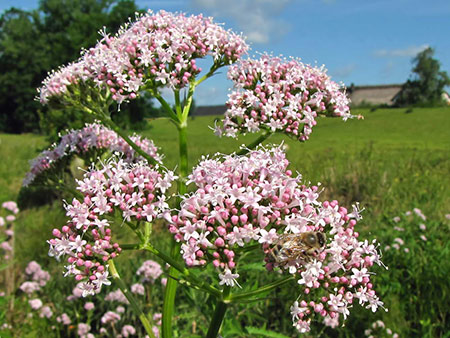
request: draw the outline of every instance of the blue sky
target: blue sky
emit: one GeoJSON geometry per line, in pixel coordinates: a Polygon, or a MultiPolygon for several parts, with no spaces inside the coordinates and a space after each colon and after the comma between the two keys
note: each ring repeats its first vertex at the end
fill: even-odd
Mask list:
{"type": "MultiPolygon", "coordinates": [[[[268,52],[277,55],[300,57],[305,63],[325,65],[334,80],[343,82],[348,85],[403,83],[410,74],[412,57],[428,46],[435,48],[436,52],[435,56],[441,61],[442,69],[450,73],[450,0],[444,0],[357,0],[168,0],[135,0],[139,6],[154,10],[181,11],[193,14],[203,13],[214,17],[217,22],[223,22],[226,28],[230,28],[247,36],[252,49],[251,55],[260,52],[268,52]]],[[[230,82],[226,80],[225,71],[200,87],[196,95],[197,104],[221,104],[225,102],[230,82]]],[[[28,10],[38,7],[38,0],[0,0],[0,12],[12,6],[28,10]]]]}

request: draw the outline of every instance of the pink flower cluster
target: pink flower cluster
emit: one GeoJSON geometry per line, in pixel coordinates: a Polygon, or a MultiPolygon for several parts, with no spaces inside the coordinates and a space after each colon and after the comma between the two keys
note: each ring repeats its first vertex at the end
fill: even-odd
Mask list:
{"type": "MultiPolygon", "coordinates": [[[[98,150],[102,149],[122,153],[126,162],[135,162],[142,159],[129,145],[127,142],[113,131],[97,123],[92,123],[79,130],[71,130],[61,137],[61,141],[57,144],[53,145],[50,149],[44,151],[36,158],[31,161],[30,166],[30,170],[27,174],[23,182],[23,186],[28,186],[42,173],[51,168],[61,159],[72,154],[82,154],[96,148],[98,150]]],[[[147,153],[157,161],[161,162],[161,156],[157,153],[157,149],[152,141],[137,135],[129,137],[147,153]]]]}
{"type": "Polygon", "coordinates": [[[390,328],[386,327],[385,323],[380,320],[375,321],[377,322],[372,323],[371,328],[365,330],[364,333],[366,337],[371,338],[379,337],[381,336],[388,337],[392,336],[392,338],[399,338],[399,334],[398,333],[394,333],[390,328]]]}
{"type": "MultiPolygon", "coordinates": [[[[3,208],[11,212],[15,215],[18,214],[19,210],[19,209],[16,202],[12,201],[2,202],[2,208],[3,208]]],[[[12,222],[15,219],[11,219],[12,222]]],[[[1,226],[3,226],[2,224],[1,226]]]]}
{"type": "Polygon", "coordinates": [[[94,334],[90,333],[91,327],[89,324],[83,323],[79,323],[77,327],[77,333],[80,338],[93,338],[95,337],[94,334]]]}
{"type": "Polygon", "coordinates": [[[76,280],[83,281],[80,287],[83,291],[83,296],[99,292],[103,284],[109,285],[108,274],[108,260],[115,258],[121,251],[119,244],[113,242],[110,226],[113,222],[109,216],[120,215],[124,222],[136,221],[140,220],[150,222],[156,218],[162,217],[169,212],[165,194],[176,178],[171,171],[160,170],[159,166],[150,167],[145,163],[128,164],[123,159],[113,159],[104,164],[102,168],[93,168],[84,175],[84,179],[78,181],[78,188],[84,196],[83,202],[73,198],[72,203],[66,206],[67,216],[71,219],[62,228],[53,230],[54,238],[48,241],[50,245],[49,255],[58,258],[66,254],[68,263],[66,275],[74,275],[76,280]]]}
{"type": "Polygon", "coordinates": [[[220,66],[235,62],[248,48],[242,37],[224,29],[220,25],[213,23],[212,19],[201,16],[188,16],[161,11],[155,14],[151,10],[147,14],[137,17],[136,21],[123,27],[114,38],[105,34],[102,40],[94,47],[85,51],[78,61],[49,74],[40,91],[40,100],[44,105],[54,98],[58,99],[72,91],[67,88],[82,82],[91,81],[95,85],[111,94],[112,99],[120,103],[126,99],[135,99],[143,85],[149,85],[153,88],[168,87],[175,89],[180,89],[188,85],[201,70],[196,64],[196,59],[212,55],[215,65],[220,66]]]}
{"type": "Polygon", "coordinates": [[[28,294],[32,294],[34,292],[38,291],[47,284],[50,279],[50,274],[46,271],[41,268],[40,264],[34,261],[30,261],[25,270],[26,275],[32,280],[30,281],[26,281],[20,285],[20,289],[24,292],[28,294]]]}
{"type": "Polygon", "coordinates": [[[230,94],[227,103],[228,108],[223,119],[223,126],[216,126],[216,134],[232,137],[236,137],[238,133],[253,133],[263,129],[273,131],[281,131],[301,141],[307,140],[317,122],[316,119],[318,115],[339,116],[345,120],[352,117],[349,111],[349,101],[340,85],[332,81],[324,69],[306,65],[293,58],[286,60],[280,58],[263,55],[259,60],[250,59],[241,61],[237,64],[230,67],[228,77],[234,82],[235,90],[230,94]]]}
{"type": "Polygon", "coordinates": [[[146,260],[137,271],[136,274],[143,277],[144,282],[149,282],[154,283],[156,279],[160,277],[163,272],[163,271],[160,264],[152,260],[146,260]]]}
{"type": "Polygon", "coordinates": [[[113,302],[117,302],[125,304],[129,304],[129,302],[123,293],[120,289],[117,289],[117,290],[109,292],[105,297],[105,301],[113,302]]]}
{"type": "Polygon", "coordinates": [[[304,300],[295,303],[292,310],[294,324],[302,333],[309,330],[310,317],[316,313],[325,318],[336,318],[341,314],[346,318],[354,298],[374,311],[383,304],[377,297],[370,281],[370,268],[374,263],[381,264],[375,242],[359,241],[354,226],[361,217],[357,205],[350,214],[335,201],[322,203],[318,201],[319,193],[318,187],[301,185],[301,177],[292,177],[291,171],[287,169],[289,163],[280,147],[268,149],[261,147],[245,156],[222,155],[212,159],[204,158],[188,178],[195,185],[196,191],[183,199],[179,213],[173,216],[169,229],[180,243],[183,257],[188,266],[204,265],[210,262],[219,269],[220,285],[238,286],[235,258],[239,253],[239,247],[243,247],[248,243],[260,243],[267,257],[269,271],[278,266],[296,276],[308,301],[304,300]],[[297,256],[289,257],[284,264],[270,262],[271,250],[281,234],[299,234],[312,231],[325,233],[328,240],[324,250],[307,261],[297,256]]]}
{"type": "Polygon", "coordinates": [[[19,210],[16,202],[12,201],[2,202],[2,208],[7,211],[8,215],[4,217],[0,215],[0,228],[2,229],[1,233],[5,235],[4,241],[1,241],[0,246],[3,256],[4,260],[10,260],[13,256],[13,235],[14,237],[13,223],[16,219],[16,215],[18,214],[19,210]]]}
{"type": "Polygon", "coordinates": [[[181,249],[187,266],[205,265],[212,256],[212,264],[221,269],[225,273],[221,280],[226,280],[229,285],[234,280],[229,271],[235,268],[233,247],[242,246],[251,241],[261,239],[261,244],[265,239],[263,233],[266,226],[272,223],[280,223],[281,212],[286,205],[283,199],[284,190],[297,185],[298,179],[290,178],[286,172],[288,162],[280,147],[265,151],[263,148],[259,150],[250,152],[248,156],[223,155],[212,159],[204,158],[189,177],[189,183],[194,183],[197,189],[192,195],[183,197],[180,212],[172,217],[172,223],[168,228],[175,236],[175,240],[183,242],[181,249]]]}
{"type": "Polygon", "coordinates": [[[339,323],[339,318],[346,319],[350,312],[353,302],[357,300],[359,304],[375,312],[379,307],[383,307],[383,303],[376,294],[371,281],[371,267],[375,264],[384,266],[380,259],[376,241],[359,240],[359,234],[355,229],[356,222],[361,219],[360,212],[357,206],[353,206],[353,210],[350,214],[346,208],[339,206],[337,201],[318,203],[308,216],[310,224],[309,230],[318,231],[326,233],[329,240],[323,251],[310,262],[305,263],[301,260],[295,259],[288,262],[287,267],[290,273],[294,274],[298,278],[298,283],[303,286],[303,299],[296,301],[291,308],[291,312],[294,324],[300,332],[308,332],[311,318],[315,314],[319,315],[324,318],[324,322],[331,326],[336,326],[332,323],[339,323]]]}

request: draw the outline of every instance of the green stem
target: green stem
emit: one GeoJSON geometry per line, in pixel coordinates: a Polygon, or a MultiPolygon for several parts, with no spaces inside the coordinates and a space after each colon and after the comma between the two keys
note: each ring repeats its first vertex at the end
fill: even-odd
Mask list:
{"type": "Polygon", "coordinates": [[[195,82],[191,82],[190,84],[188,93],[182,113],[182,121],[187,121],[187,120],[192,102],[193,101],[193,97],[197,83],[195,82]]]}
{"type": "Polygon", "coordinates": [[[294,280],[294,276],[289,276],[285,278],[268,284],[258,289],[251,291],[242,293],[234,294],[229,297],[230,302],[234,303],[238,303],[241,300],[246,300],[252,297],[271,290],[291,281],[294,280]]]}
{"type": "MultiPolygon", "coordinates": [[[[174,306],[176,294],[178,283],[176,279],[179,275],[179,273],[172,265],[169,270],[169,275],[175,278],[168,278],[167,283],[165,288],[163,308],[162,319],[162,337],[167,338],[172,337],[172,320],[174,312],[174,306]]],[[[173,245],[171,253],[174,258],[175,257],[174,252],[175,245],[173,245]]]]}
{"type": "Polygon", "coordinates": [[[120,244],[120,248],[123,250],[139,250],[141,249],[141,245],[139,244],[120,244]]]}
{"type": "MultiPolygon", "coordinates": [[[[214,64],[206,75],[197,81],[193,80],[190,84],[187,98],[184,107],[181,106],[179,91],[175,91],[175,112],[170,106],[156,91],[149,87],[149,89],[161,104],[171,118],[172,122],[177,126],[179,137],[179,166],[178,195],[177,203],[179,207],[181,200],[181,196],[185,194],[187,190],[186,185],[186,178],[188,174],[188,157],[187,134],[187,120],[193,97],[196,86],[214,74],[215,70],[220,67],[220,64],[214,64]]],[[[168,338],[172,336],[172,319],[174,311],[174,305],[177,286],[177,278],[181,270],[176,268],[178,259],[180,254],[180,244],[172,240],[171,252],[170,256],[171,266],[169,270],[169,275],[173,277],[168,279],[165,290],[162,321],[162,338],[168,338]]],[[[214,294],[217,290],[204,284],[206,283],[198,283],[194,281],[197,285],[200,284],[205,289],[214,294]]],[[[147,250],[152,246],[146,245],[147,250]]],[[[185,270],[183,275],[187,275],[185,270]]]]}
{"type": "Polygon", "coordinates": [[[236,153],[238,155],[244,155],[246,154],[251,150],[255,148],[260,144],[269,138],[272,134],[272,133],[267,131],[262,134],[253,142],[247,146],[236,153]]]}
{"type": "Polygon", "coordinates": [[[180,158],[179,169],[178,192],[179,195],[184,195],[186,192],[186,178],[188,174],[188,157],[187,134],[187,123],[184,123],[184,125],[180,125],[178,130],[179,132],[179,148],[180,158]]]}
{"type": "Polygon", "coordinates": [[[209,328],[206,337],[209,338],[215,338],[217,337],[226,312],[228,306],[228,302],[225,301],[229,298],[230,291],[230,287],[226,287],[223,292],[223,296],[222,299],[218,300],[217,304],[216,305],[215,311],[211,320],[209,328]]]}
{"type": "Polygon", "coordinates": [[[179,90],[175,90],[174,93],[175,101],[175,105],[176,113],[180,121],[181,118],[182,112],[182,110],[180,98],[180,94],[179,90]]]}
{"type": "MultiPolygon", "coordinates": [[[[175,277],[168,279],[165,290],[163,309],[162,326],[162,338],[168,338],[172,336],[172,319],[174,311],[174,305],[177,286],[178,284],[176,280],[179,274],[178,270],[172,265],[169,271],[169,275],[175,277]]],[[[186,193],[186,179],[188,172],[188,158],[187,135],[187,117],[178,123],[179,141],[179,156],[180,160],[179,167],[178,192],[178,197],[177,204],[181,203],[181,196],[186,193]]],[[[180,244],[172,240],[171,255],[170,257],[175,263],[180,253],[180,244]]]]}
{"type": "Polygon", "coordinates": [[[151,91],[151,92],[155,98],[159,101],[161,105],[167,113],[171,119],[176,125],[180,122],[179,119],[177,115],[173,110],[171,106],[169,105],[167,101],[165,101],[163,97],[158,93],[154,91],[151,91]]]}
{"type": "Polygon", "coordinates": [[[149,244],[140,248],[149,251],[154,254],[173,267],[175,269],[172,271],[177,271],[177,275],[173,275],[169,270],[169,275],[175,277],[179,276],[178,272],[181,273],[186,280],[187,281],[208,293],[216,297],[221,297],[221,292],[217,289],[212,286],[208,283],[202,280],[196,276],[188,269],[182,264],[175,259],[172,255],[168,255],[165,253],[160,251],[149,244]]]}
{"type": "Polygon", "coordinates": [[[215,74],[215,71],[225,65],[222,63],[213,64],[208,72],[208,73],[203,76],[198,80],[195,82],[195,86],[199,85],[200,84],[207,79],[215,74]]]}
{"type": "Polygon", "coordinates": [[[117,283],[120,289],[129,302],[132,308],[135,313],[139,318],[145,329],[147,334],[152,338],[156,338],[153,333],[151,325],[147,317],[143,312],[133,295],[129,291],[124,282],[121,278],[115,266],[114,262],[111,260],[108,262],[109,266],[109,270],[112,276],[117,283]]]}
{"type": "Polygon", "coordinates": [[[136,143],[129,138],[127,134],[122,131],[112,120],[112,119],[104,113],[95,115],[100,118],[103,123],[114,131],[128,143],[132,148],[137,153],[149,162],[149,163],[154,165],[157,164],[156,160],[147,153],[140,148],[136,143]]]}

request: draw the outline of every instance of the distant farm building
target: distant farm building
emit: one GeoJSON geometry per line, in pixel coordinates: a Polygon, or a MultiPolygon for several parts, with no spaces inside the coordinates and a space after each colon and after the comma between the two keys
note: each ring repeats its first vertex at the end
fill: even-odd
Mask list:
{"type": "MultiPolygon", "coordinates": [[[[356,86],[351,86],[347,88],[347,93],[350,98],[353,105],[369,104],[372,105],[393,105],[392,99],[400,92],[402,85],[400,84],[391,84],[389,85],[378,85],[356,86]]],[[[198,106],[192,114],[194,116],[223,115],[227,109],[225,105],[218,105],[214,106],[198,106]]]]}
{"type": "Polygon", "coordinates": [[[214,106],[202,106],[196,107],[195,111],[191,114],[194,116],[198,116],[217,115],[223,115],[225,112],[227,108],[225,105],[218,105],[214,106]]]}
{"type": "Polygon", "coordinates": [[[347,92],[350,98],[353,105],[369,104],[374,105],[392,105],[392,101],[394,97],[398,94],[401,89],[402,85],[400,84],[391,84],[389,85],[378,85],[356,86],[352,86],[348,87],[347,92]]]}

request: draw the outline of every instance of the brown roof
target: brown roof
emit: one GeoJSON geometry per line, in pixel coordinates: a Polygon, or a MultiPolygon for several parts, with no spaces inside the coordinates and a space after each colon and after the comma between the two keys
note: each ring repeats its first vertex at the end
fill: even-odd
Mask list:
{"type": "Polygon", "coordinates": [[[191,114],[194,116],[198,116],[217,115],[223,115],[225,112],[227,108],[225,105],[217,105],[213,106],[203,106],[197,107],[195,111],[191,114]]]}

